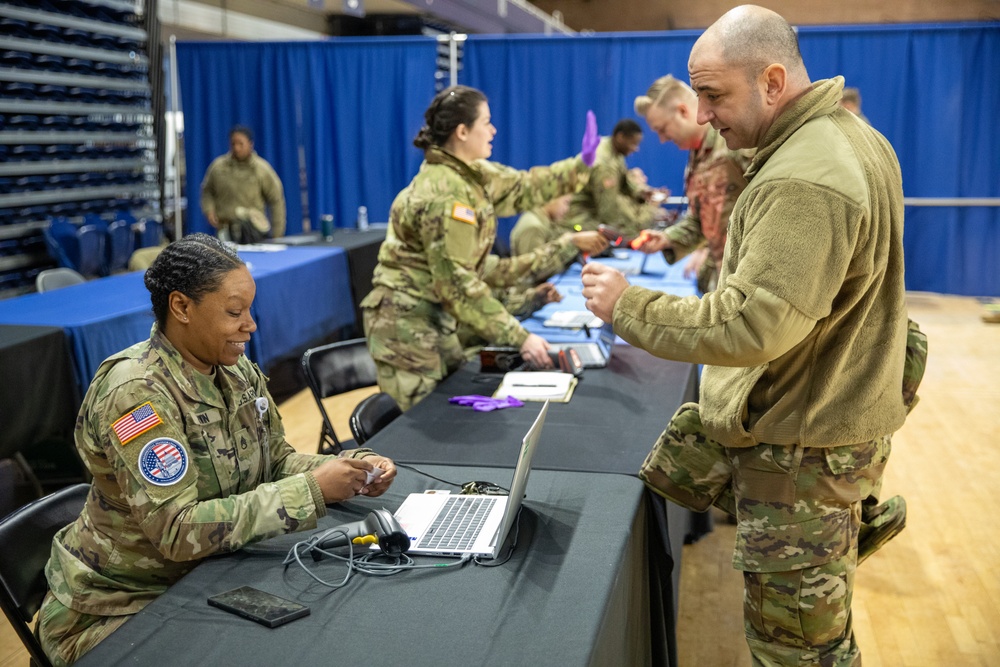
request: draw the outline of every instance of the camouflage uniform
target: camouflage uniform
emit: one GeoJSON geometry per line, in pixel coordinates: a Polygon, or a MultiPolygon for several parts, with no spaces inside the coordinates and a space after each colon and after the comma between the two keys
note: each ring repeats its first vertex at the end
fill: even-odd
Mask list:
{"type": "Polygon", "coordinates": [[[679,409],[643,464],[640,476],[656,493],[698,512],[714,504],[738,519],[733,566],[744,572],[744,622],[754,664],[841,667],[860,664],[860,654],[851,631],[851,603],[861,516],[861,502],[876,490],[891,451],[890,435],[861,444],[821,448],[763,444],[746,448],[727,448],[705,435],[697,404],[689,403],[679,409]]]}
{"type": "Polygon", "coordinates": [[[566,231],[550,218],[543,208],[539,207],[524,213],[520,216],[511,233],[510,240],[510,255],[522,255],[541,247],[548,243],[556,240],[566,231]]]}
{"type": "Polygon", "coordinates": [[[704,243],[708,246],[708,255],[698,274],[698,288],[703,293],[713,291],[717,285],[726,240],[729,218],[737,199],[748,183],[744,175],[753,151],[730,150],[717,130],[710,126],[700,147],[690,151],[688,164],[685,170],[685,194],[688,199],[688,208],[683,218],[664,232],[673,245],[662,253],[670,265],[689,254],[704,243]]]}
{"type": "Polygon", "coordinates": [[[237,221],[236,207],[243,207],[264,213],[266,205],[270,209],[271,235],[276,238],[284,235],[286,226],[286,207],[282,184],[277,174],[267,161],[253,152],[247,160],[236,160],[230,152],[217,158],[208,167],[201,186],[201,209],[206,218],[211,212],[217,216],[220,230],[227,229],[237,221]]]}
{"type": "Polygon", "coordinates": [[[562,226],[578,231],[596,231],[600,224],[610,225],[626,236],[636,236],[640,230],[650,227],[653,223],[658,206],[647,203],[643,195],[643,187],[631,179],[624,157],[615,151],[610,137],[604,137],[599,144],[592,173],[588,185],[571,199],[569,210],[562,226]]]}
{"type": "Polygon", "coordinates": [[[493,343],[520,347],[529,334],[493,295],[490,287],[512,286],[525,276],[544,275],[573,258],[577,251],[568,239],[559,242],[558,253],[534,254],[498,260],[489,285],[483,279],[487,260],[496,235],[497,215],[507,216],[576,190],[585,181],[589,170],[578,157],[522,172],[487,160],[467,164],[438,147],[428,149],[418,175],[396,198],[390,210],[390,223],[373,277],[373,290],[361,303],[368,346],[377,367],[380,388],[394,397],[403,410],[410,408],[464,362],[463,349],[456,332],[460,322],[470,327],[477,336],[493,343]]]}
{"type": "MultiPolygon", "coordinates": [[[[566,241],[571,237],[567,234],[561,235],[556,240],[536,248],[530,252],[516,255],[522,260],[526,260],[528,254],[535,258],[531,260],[535,269],[518,281],[516,285],[492,286],[499,279],[506,283],[506,277],[498,273],[501,257],[492,253],[487,257],[482,280],[491,287],[494,297],[499,300],[510,314],[522,319],[545,306],[547,302],[539,296],[538,286],[554,275],[566,269],[569,263],[576,259],[576,253],[567,261],[561,261],[569,255],[564,250],[566,241]]],[[[471,327],[463,323],[459,323],[458,335],[467,359],[474,359],[481,348],[489,342],[478,336],[471,327]]]]}
{"type": "MultiPolygon", "coordinates": [[[[50,590],[40,611],[38,632],[45,651],[55,665],[72,663],[197,565],[200,559],[277,535],[313,528],[326,511],[321,489],[310,471],[331,457],[297,454],[285,440],[280,415],[266,388],[266,377],[244,356],[232,367],[217,366],[212,376],[195,371],[154,324],[150,338],[111,357],[102,363],[85,397],[75,428],[76,447],[93,477],[91,492],[79,518],[55,536],[46,574],[50,590]]],[[[350,450],[354,457],[373,455],[366,450],[350,450]]]]}

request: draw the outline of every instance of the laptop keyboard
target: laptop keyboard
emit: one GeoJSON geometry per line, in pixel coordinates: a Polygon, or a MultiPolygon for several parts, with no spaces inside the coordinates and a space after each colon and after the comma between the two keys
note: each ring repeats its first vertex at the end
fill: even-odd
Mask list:
{"type": "Polygon", "coordinates": [[[488,496],[456,496],[448,499],[435,519],[417,545],[417,548],[441,550],[464,550],[470,548],[483,528],[486,519],[497,498],[488,496]]]}
{"type": "Polygon", "coordinates": [[[603,358],[596,350],[596,346],[592,345],[582,346],[573,348],[576,350],[581,362],[584,366],[601,364],[603,362],[603,358]]]}

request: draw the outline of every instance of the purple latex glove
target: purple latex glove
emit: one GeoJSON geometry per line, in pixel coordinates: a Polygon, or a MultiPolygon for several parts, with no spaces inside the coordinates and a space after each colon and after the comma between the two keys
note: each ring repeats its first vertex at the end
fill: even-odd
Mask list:
{"type": "Polygon", "coordinates": [[[474,410],[481,412],[486,412],[509,407],[520,407],[524,405],[522,401],[512,397],[500,398],[478,395],[462,395],[449,398],[449,403],[473,407],[474,410]]]}
{"type": "Polygon", "coordinates": [[[581,157],[583,161],[588,167],[593,166],[596,156],[596,151],[600,141],[600,137],[597,128],[596,116],[592,110],[588,110],[586,116],[586,121],[585,132],[582,141],[581,157]]]}

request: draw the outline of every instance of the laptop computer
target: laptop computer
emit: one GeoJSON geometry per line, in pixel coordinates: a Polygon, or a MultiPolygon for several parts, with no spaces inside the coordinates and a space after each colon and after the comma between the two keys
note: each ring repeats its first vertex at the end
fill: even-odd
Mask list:
{"type": "Polygon", "coordinates": [[[411,543],[408,554],[444,556],[476,555],[492,559],[497,557],[518,515],[530,472],[532,460],[550,404],[546,401],[523,440],[508,496],[488,495],[465,495],[427,492],[410,494],[395,513],[395,517],[410,537],[411,543]]]}
{"type": "Polygon", "coordinates": [[[612,324],[602,322],[597,342],[565,343],[555,343],[550,345],[550,350],[557,351],[572,347],[577,353],[584,368],[602,368],[608,365],[616,338],[612,324]]]}

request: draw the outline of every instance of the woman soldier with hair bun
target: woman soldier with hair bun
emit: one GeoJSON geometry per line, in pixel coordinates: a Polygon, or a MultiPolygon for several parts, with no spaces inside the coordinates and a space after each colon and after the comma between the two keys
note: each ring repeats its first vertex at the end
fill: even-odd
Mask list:
{"type": "Polygon", "coordinates": [[[168,245],[144,274],[155,317],[150,338],[106,359],[100,366],[85,397],[75,428],[75,444],[93,479],[90,494],[78,519],[55,535],[46,573],[50,589],[39,612],[38,631],[44,652],[55,666],[72,664],[209,555],[238,550],[244,545],[277,535],[314,528],[329,504],[361,495],[381,496],[397,473],[392,461],[367,449],[350,450],[350,458],[299,454],[285,441],[281,419],[258,367],[243,355],[256,325],[250,313],[256,284],[242,260],[217,238],[197,233],[168,245]],[[384,471],[377,481],[367,485],[367,473],[375,467],[384,471]]]}
{"type": "Polygon", "coordinates": [[[599,253],[607,244],[598,232],[568,233],[555,242],[526,255],[502,260],[484,282],[484,267],[496,236],[497,217],[513,215],[579,189],[586,183],[598,140],[596,122],[590,113],[581,156],[523,172],[488,160],[492,152],[492,139],[496,133],[485,94],[473,88],[454,85],[437,94],[425,112],[425,123],[413,143],[426,154],[418,174],[392,203],[387,237],[381,248],[373,278],[374,290],[361,302],[369,349],[378,369],[379,386],[407,410],[464,362],[463,349],[456,331],[460,323],[491,344],[517,346],[526,361],[540,367],[551,367],[547,342],[536,334],[529,334],[491,293],[491,287],[508,287],[527,277],[552,275],[580,252],[599,253]]]}

